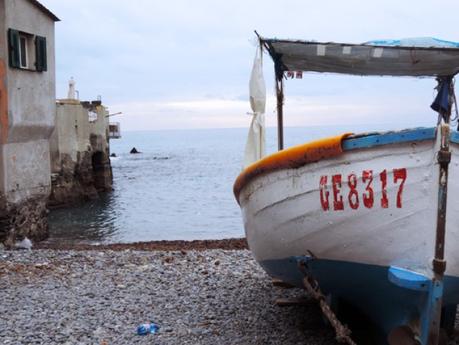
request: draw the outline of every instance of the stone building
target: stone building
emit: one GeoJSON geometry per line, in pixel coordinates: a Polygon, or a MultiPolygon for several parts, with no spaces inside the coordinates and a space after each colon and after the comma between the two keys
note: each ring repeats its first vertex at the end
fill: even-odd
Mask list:
{"type": "Polygon", "coordinates": [[[98,197],[98,193],[112,190],[112,174],[109,156],[109,133],[108,110],[98,101],[84,102],[74,99],[71,94],[72,98],[57,100],[56,126],[50,140],[52,180],[52,191],[49,203],[49,207],[59,207],[73,204],[98,197]]]}
{"type": "Polygon", "coordinates": [[[42,239],[47,236],[46,203],[51,189],[49,139],[54,127],[55,109],[55,56],[54,42],[55,22],[60,20],[36,0],[0,0],[0,240],[9,245],[15,240],[25,236],[34,239],[42,239]]]}
{"type": "Polygon", "coordinates": [[[120,123],[118,122],[110,122],[109,125],[109,138],[112,139],[120,139],[121,137],[121,132],[120,123]]]}

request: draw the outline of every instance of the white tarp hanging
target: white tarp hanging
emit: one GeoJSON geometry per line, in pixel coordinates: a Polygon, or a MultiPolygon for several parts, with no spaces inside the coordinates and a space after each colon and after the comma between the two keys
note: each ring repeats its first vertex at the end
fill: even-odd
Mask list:
{"type": "Polygon", "coordinates": [[[262,54],[261,47],[257,47],[257,48],[249,85],[250,101],[251,107],[253,112],[252,119],[246,143],[244,159],[244,168],[251,164],[260,159],[265,155],[265,117],[266,93],[266,89],[262,67],[262,54]]]}

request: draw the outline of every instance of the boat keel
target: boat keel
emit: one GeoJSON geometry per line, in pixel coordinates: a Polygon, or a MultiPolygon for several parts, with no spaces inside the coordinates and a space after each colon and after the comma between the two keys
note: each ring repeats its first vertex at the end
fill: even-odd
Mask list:
{"type": "Polygon", "coordinates": [[[271,276],[298,287],[304,288],[303,279],[310,276],[320,285],[320,289],[324,296],[332,297],[334,301],[338,301],[350,306],[358,312],[367,316],[367,320],[377,326],[377,333],[381,335],[382,344],[399,345],[409,344],[428,345],[436,345],[445,344],[446,338],[446,331],[451,331],[454,327],[456,309],[459,299],[459,279],[455,277],[445,276],[444,284],[419,273],[398,267],[387,267],[365,264],[322,259],[307,255],[259,262],[271,276]],[[432,321],[436,319],[435,313],[438,305],[443,299],[444,305],[442,309],[442,329],[432,321]],[[436,341],[432,342],[432,330],[438,334],[436,341]]]}

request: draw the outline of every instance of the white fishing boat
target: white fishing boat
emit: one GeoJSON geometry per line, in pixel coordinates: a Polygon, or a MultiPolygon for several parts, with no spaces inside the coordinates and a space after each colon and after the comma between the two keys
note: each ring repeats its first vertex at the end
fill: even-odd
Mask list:
{"type": "MultiPolygon", "coordinates": [[[[363,313],[379,327],[390,345],[415,344],[442,344],[442,329],[449,331],[453,328],[459,296],[459,227],[455,218],[459,217],[459,132],[450,129],[451,113],[455,99],[453,78],[459,71],[459,44],[434,39],[370,42],[362,45],[270,39],[260,38],[260,51],[267,50],[274,61],[276,79],[279,152],[260,158],[263,149],[246,149],[250,153],[256,152],[260,159],[246,167],[235,182],[234,193],[241,208],[248,244],[256,259],[271,276],[297,286],[314,289],[318,296],[326,296],[329,303],[340,300],[352,305],[363,313]],[[367,75],[433,77],[438,79],[438,95],[431,107],[440,114],[431,121],[435,127],[410,129],[394,132],[362,134],[347,134],[283,149],[283,85],[286,74],[309,71],[367,75]]],[[[256,89],[252,94],[253,120],[250,142],[263,146],[263,132],[264,92],[256,89]]],[[[256,60],[251,86],[256,85],[253,81],[261,71],[259,54],[256,60]]]]}

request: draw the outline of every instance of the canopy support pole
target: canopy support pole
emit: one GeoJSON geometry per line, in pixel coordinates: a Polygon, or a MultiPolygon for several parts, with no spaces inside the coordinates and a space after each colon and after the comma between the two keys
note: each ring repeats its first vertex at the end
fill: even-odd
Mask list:
{"type": "Polygon", "coordinates": [[[429,332],[427,336],[428,340],[427,345],[438,345],[440,337],[440,322],[441,322],[443,291],[444,285],[443,280],[446,269],[445,250],[447,200],[448,180],[448,169],[451,159],[451,152],[449,148],[450,134],[450,122],[452,106],[452,101],[454,92],[452,84],[448,84],[448,106],[445,113],[439,112],[443,120],[438,127],[437,136],[440,136],[440,148],[437,154],[437,159],[439,166],[438,199],[436,236],[435,243],[435,254],[432,263],[434,276],[432,282],[433,290],[430,297],[432,308],[428,319],[430,324],[428,326],[429,332]]]}
{"type": "Polygon", "coordinates": [[[277,106],[278,138],[278,151],[283,150],[284,146],[284,139],[283,116],[284,94],[283,87],[284,89],[283,76],[283,72],[278,68],[277,63],[275,67],[276,71],[276,80],[275,85],[276,83],[277,106]]]}
{"type": "Polygon", "coordinates": [[[440,136],[440,149],[437,154],[437,158],[440,171],[439,178],[438,197],[437,220],[435,247],[435,255],[432,262],[433,268],[433,277],[429,293],[426,311],[421,316],[421,344],[434,345],[440,344],[440,326],[443,303],[442,305],[444,284],[443,283],[444,273],[446,269],[445,252],[446,209],[447,195],[448,167],[451,157],[451,153],[449,150],[449,123],[439,124],[437,136],[440,136]]]}

